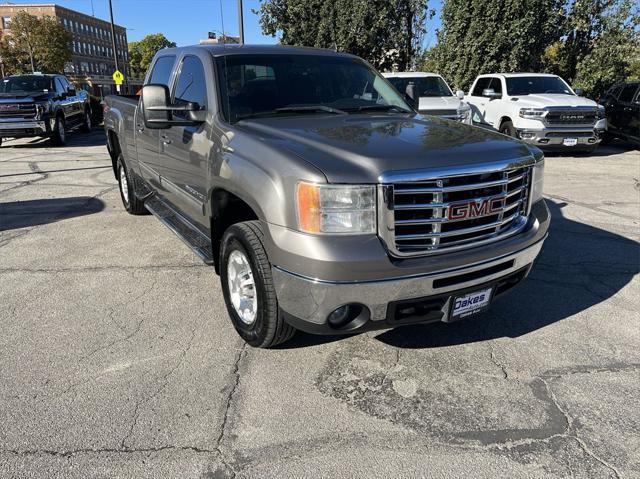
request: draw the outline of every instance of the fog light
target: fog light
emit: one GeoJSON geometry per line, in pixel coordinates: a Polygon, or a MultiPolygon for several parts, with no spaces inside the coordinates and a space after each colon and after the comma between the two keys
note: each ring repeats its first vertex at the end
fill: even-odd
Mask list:
{"type": "Polygon", "coordinates": [[[327,321],[330,327],[334,329],[351,329],[355,327],[358,327],[363,324],[368,320],[368,314],[364,314],[365,310],[368,312],[367,308],[360,304],[352,303],[337,308],[328,316],[327,321]]]}
{"type": "Polygon", "coordinates": [[[539,139],[538,142],[544,144],[545,144],[549,143],[549,139],[545,138],[541,139],[539,139]]]}
{"type": "Polygon", "coordinates": [[[594,138],[589,138],[588,141],[588,143],[592,143],[591,144],[596,142],[596,139],[594,138]]]}
{"type": "Polygon", "coordinates": [[[529,132],[524,131],[520,132],[520,138],[523,139],[530,139],[534,137],[534,133],[530,132],[529,132]]]}

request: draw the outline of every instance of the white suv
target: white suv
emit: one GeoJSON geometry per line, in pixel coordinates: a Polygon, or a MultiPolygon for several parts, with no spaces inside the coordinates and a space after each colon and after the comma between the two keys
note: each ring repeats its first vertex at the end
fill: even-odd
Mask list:
{"type": "Polygon", "coordinates": [[[493,127],[501,133],[519,138],[542,149],[593,151],[599,144],[606,129],[605,109],[595,102],[580,96],[581,90],[577,88],[577,95],[560,76],[547,74],[521,73],[483,74],[476,79],[467,100],[473,109],[472,117],[474,124],[493,127]]]}
{"type": "Polygon", "coordinates": [[[400,93],[404,95],[407,87],[409,83],[413,83],[418,91],[420,97],[418,110],[422,114],[439,116],[444,118],[457,120],[467,124],[471,124],[471,110],[469,106],[466,102],[462,101],[464,97],[464,92],[458,91],[454,94],[444,79],[439,75],[433,73],[419,72],[399,72],[395,73],[383,73],[383,76],[387,78],[400,93]]]}

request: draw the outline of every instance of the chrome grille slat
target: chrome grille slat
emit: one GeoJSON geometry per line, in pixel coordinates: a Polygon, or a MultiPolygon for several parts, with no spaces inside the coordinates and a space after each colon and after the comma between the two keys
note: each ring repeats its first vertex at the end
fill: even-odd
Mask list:
{"type": "Polygon", "coordinates": [[[12,118],[33,119],[36,115],[36,107],[34,103],[0,103],[0,118],[5,119],[12,118]]]}
{"type": "Polygon", "coordinates": [[[514,234],[524,226],[528,209],[528,197],[531,181],[531,165],[522,163],[493,171],[487,170],[472,172],[467,175],[454,173],[450,176],[440,175],[431,179],[423,174],[414,182],[403,178],[402,182],[381,186],[381,198],[386,209],[381,213],[381,235],[392,252],[400,256],[409,256],[434,253],[471,247],[514,234]]]}

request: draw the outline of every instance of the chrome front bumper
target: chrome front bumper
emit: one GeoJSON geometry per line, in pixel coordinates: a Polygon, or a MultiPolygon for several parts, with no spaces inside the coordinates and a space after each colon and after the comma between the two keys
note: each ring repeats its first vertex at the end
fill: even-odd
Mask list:
{"type": "Polygon", "coordinates": [[[46,121],[38,121],[34,120],[30,121],[7,119],[9,120],[0,120],[0,134],[7,137],[20,136],[31,136],[46,135],[51,131],[46,121]]]}
{"type": "Polygon", "coordinates": [[[564,148],[570,149],[575,148],[596,147],[601,141],[605,129],[577,127],[553,128],[552,127],[541,129],[517,129],[518,137],[526,143],[531,144],[543,149],[547,147],[564,148]],[[565,146],[563,141],[567,138],[575,138],[578,142],[573,146],[565,146]]]}
{"type": "MultiPolygon", "coordinates": [[[[326,326],[327,318],[335,309],[345,304],[356,303],[364,305],[370,310],[370,321],[383,323],[387,317],[387,307],[392,302],[441,295],[496,281],[531,265],[540,252],[543,245],[544,239],[518,252],[469,266],[422,275],[395,278],[386,280],[351,282],[335,282],[318,280],[291,273],[277,267],[272,268],[273,277],[280,308],[288,315],[309,326],[308,330],[313,332],[314,328],[326,326]]],[[[450,297],[442,309],[444,314],[450,307],[450,297]]],[[[443,314],[446,321],[449,315],[443,314]]]]}

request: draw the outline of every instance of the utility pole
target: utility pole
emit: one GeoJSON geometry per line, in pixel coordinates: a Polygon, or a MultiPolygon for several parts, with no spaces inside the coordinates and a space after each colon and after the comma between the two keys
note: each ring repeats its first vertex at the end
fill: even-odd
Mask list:
{"type": "MultiPolygon", "coordinates": [[[[115,71],[119,71],[118,59],[118,55],[116,42],[115,29],[114,21],[112,4],[112,0],[109,0],[109,7],[110,13],[111,27],[112,45],[114,57],[115,71]]],[[[120,89],[119,86],[117,86],[118,93],[120,89]]]]}
{"type": "Polygon", "coordinates": [[[244,44],[244,35],[243,14],[243,4],[242,0],[238,0],[238,5],[239,27],[239,42],[241,45],[244,44]]]}

